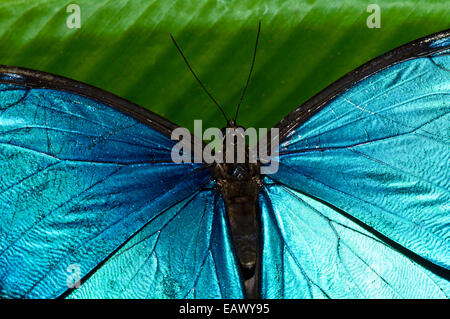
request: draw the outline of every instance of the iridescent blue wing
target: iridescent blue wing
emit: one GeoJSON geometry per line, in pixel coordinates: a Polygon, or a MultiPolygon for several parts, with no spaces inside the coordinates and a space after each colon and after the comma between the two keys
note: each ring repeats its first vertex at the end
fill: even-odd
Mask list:
{"type": "Polygon", "coordinates": [[[239,275],[234,260],[225,219],[225,210],[223,201],[214,189],[206,189],[196,193],[162,214],[155,217],[124,245],[110,256],[104,264],[89,275],[83,285],[70,294],[68,298],[217,298],[243,298],[239,275]]]}
{"type": "Polygon", "coordinates": [[[223,212],[220,198],[214,206],[215,190],[203,191],[210,181],[210,173],[199,164],[174,164],[170,158],[174,142],[168,137],[174,125],[137,106],[99,90],[80,83],[38,72],[5,67],[0,70],[0,234],[0,297],[50,298],[66,295],[75,269],[84,282],[89,276],[89,288],[81,288],[84,296],[141,296],[141,292],[147,288],[146,297],[182,297],[187,296],[218,297],[217,286],[224,297],[242,297],[233,255],[230,251],[228,234],[222,227],[223,212]],[[90,283],[95,280],[100,272],[105,283],[115,282],[96,291],[90,283]],[[146,268],[139,262],[145,254],[152,263],[157,254],[162,256],[154,269],[150,265],[146,268]],[[153,284],[143,281],[137,288],[130,273],[154,279],[153,284]],[[158,233],[158,245],[154,247],[148,244],[155,240],[151,232],[158,233]],[[196,233],[200,242],[184,240],[196,233]],[[114,287],[123,287],[123,294],[118,293],[114,287]],[[149,237],[140,244],[132,245],[145,237],[149,237]],[[196,294],[187,293],[197,287],[196,294]],[[206,277],[210,282],[210,286],[205,286],[206,277]],[[172,248],[171,243],[181,245],[172,248]],[[222,254],[217,250],[225,247],[222,254]]]}
{"type": "MultiPolygon", "coordinates": [[[[318,208],[300,196],[298,200],[291,200],[287,203],[279,203],[282,193],[291,198],[284,190],[273,190],[278,194],[271,205],[281,220],[268,219],[270,214],[262,218],[268,228],[278,228],[280,238],[288,237],[285,243],[306,250],[310,244],[300,232],[298,223],[305,222],[316,234],[335,233],[334,237],[324,235],[324,240],[333,242],[311,248],[319,262],[303,259],[312,256],[291,250],[292,256],[314,280],[310,282],[315,290],[310,294],[281,286],[276,294],[273,286],[267,294],[273,296],[317,296],[322,288],[330,297],[381,295],[370,285],[361,286],[361,295],[351,292],[345,282],[335,278],[331,274],[348,270],[353,276],[370,276],[376,267],[370,260],[378,260],[382,268],[384,256],[374,241],[352,224],[342,223],[355,230],[342,233],[331,221],[323,223],[326,219],[335,220],[341,211],[371,229],[368,233],[377,234],[391,242],[390,246],[418,257],[422,266],[449,280],[450,264],[450,164],[449,140],[450,136],[450,32],[446,31],[400,48],[368,63],[342,79],[295,111],[279,124],[281,137],[279,171],[269,177],[297,194],[294,190],[326,203],[318,208]],[[337,259],[339,250],[329,248],[340,245],[342,236],[348,236],[353,240],[363,236],[377,248],[365,250],[367,258],[350,243],[344,250],[353,250],[369,267],[343,256],[337,259]],[[302,216],[312,209],[312,205],[320,221],[304,220],[302,216]],[[336,286],[330,290],[326,289],[334,282],[336,286]]],[[[405,261],[395,261],[392,266],[398,282],[386,280],[392,287],[399,283],[413,290],[416,273],[411,270],[403,271],[405,261]]],[[[299,274],[299,269],[295,270],[291,258],[284,266],[283,271],[299,274]]],[[[266,276],[274,276],[275,268],[270,268],[270,260],[265,260],[266,276]]],[[[387,258],[401,259],[392,248],[387,258]]],[[[416,296],[411,292],[400,296],[416,296]]],[[[264,234],[271,235],[270,229],[266,229],[264,234]]],[[[449,291],[438,285],[447,295],[449,291]]],[[[430,297],[440,295],[430,292],[430,297]]]]}
{"type": "Polygon", "coordinates": [[[366,227],[337,208],[280,184],[266,181],[260,201],[262,214],[264,239],[262,273],[262,296],[266,298],[448,298],[450,294],[450,282],[421,264],[421,260],[412,254],[366,227]]]}

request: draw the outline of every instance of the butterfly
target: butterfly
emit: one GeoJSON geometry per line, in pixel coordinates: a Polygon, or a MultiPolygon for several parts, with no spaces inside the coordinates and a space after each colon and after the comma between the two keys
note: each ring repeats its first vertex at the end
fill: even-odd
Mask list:
{"type": "MultiPolygon", "coordinates": [[[[145,109],[111,94],[83,83],[37,71],[4,66],[0,70],[0,298],[406,298],[447,298],[450,294],[450,150],[450,29],[412,42],[370,61],[342,78],[295,110],[278,123],[280,145],[277,154],[278,171],[272,174],[261,174],[256,163],[174,163],[171,156],[176,141],[170,138],[176,125],[145,109]]],[[[235,118],[227,123],[227,127],[236,127],[238,107],[235,118]]]]}

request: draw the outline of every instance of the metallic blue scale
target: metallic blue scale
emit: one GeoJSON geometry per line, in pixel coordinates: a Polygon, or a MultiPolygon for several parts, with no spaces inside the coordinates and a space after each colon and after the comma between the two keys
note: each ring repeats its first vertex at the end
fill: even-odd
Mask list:
{"type": "Polygon", "coordinates": [[[157,216],[116,253],[78,289],[71,294],[69,298],[230,298],[243,298],[243,293],[228,236],[225,219],[225,209],[222,201],[216,194],[215,190],[206,190],[195,194],[163,214],[157,216]]]}
{"type": "MultiPolygon", "coordinates": [[[[135,240],[155,229],[157,222],[146,225],[153,220],[166,220],[179,204],[195,194],[210,181],[209,170],[198,170],[199,164],[174,164],[171,159],[173,141],[131,117],[112,108],[76,94],[51,89],[25,88],[18,84],[0,84],[0,234],[0,297],[15,298],[55,298],[67,292],[70,265],[79,265],[81,279],[94,272],[89,284],[98,277],[95,272],[106,273],[98,266],[124,245],[131,236],[135,240]],[[159,215],[168,210],[168,215],[159,215]]],[[[203,285],[206,277],[218,287],[219,280],[225,280],[223,296],[241,297],[240,281],[235,279],[237,269],[231,253],[221,257],[208,246],[203,246],[194,257],[172,253],[173,262],[182,263],[191,270],[198,269],[198,279],[194,276],[195,271],[184,273],[164,268],[171,265],[160,265],[161,269],[145,275],[171,276],[172,283],[179,282],[169,290],[148,292],[148,296],[169,297],[177,296],[194,287],[199,287],[194,296],[219,295],[203,285]],[[215,265],[213,257],[229,267],[215,265]],[[204,261],[200,255],[207,252],[209,257],[204,261]],[[217,276],[210,273],[217,266],[217,276]],[[191,284],[196,279],[196,285],[191,284]]],[[[197,224],[176,225],[177,232],[160,234],[158,250],[169,249],[170,242],[181,241],[184,235],[212,228],[213,205],[202,200],[206,193],[196,196],[195,203],[199,205],[179,213],[180,219],[198,212],[197,218],[204,212],[205,223],[200,229],[197,224]]],[[[91,292],[88,288],[82,290],[83,296],[118,295],[115,288],[133,284],[129,276],[119,277],[118,273],[108,272],[104,281],[116,280],[115,286],[104,287],[104,291],[91,292]]],[[[104,265],[108,268],[121,269],[126,268],[129,273],[139,273],[141,265],[134,259],[131,264],[125,258],[115,258],[104,265]]],[[[229,247],[230,243],[225,230],[220,228],[211,237],[211,241],[218,241],[217,246],[229,247]]],[[[146,242],[136,247],[140,253],[151,255],[152,249],[146,242]]],[[[214,225],[217,230],[220,226],[220,212],[214,225]]],[[[131,297],[140,295],[125,292],[119,296],[131,297]]],[[[190,248],[181,244],[181,250],[190,248]]]]}
{"type": "Polygon", "coordinates": [[[413,261],[331,207],[312,198],[282,185],[266,182],[260,198],[262,213],[264,242],[262,272],[262,297],[267,298],[450,298],[450,282],[440,277],[413,261]]]}
{"type": "MultiPolygon", "coordinates": [[[[265,201],[270,198],[272,207],[263,208],[263,218],[265,243],[263,257],[263,295],[270,297],[431,297],[449,296],[448,281],[450,266],[450,89],[450,56],[447,51],[429,57],[417,58],[396,64],[370,76],[336,97],[308,120],[293,131],[280,145],[279,171],[269,177],[287,188],[282,190],[270,185],[265,201]],[[345,235],[329,221],[337,218],[336,211],[326,218],[322,215],[331,214],[330,206],[346,213],[407,250],[442,269],[444,283],[425,272],[432,280],[421,281],[417,272],[405,267],[407,263],[394,252],[377,244],[359,230],[346,231],[345,235]],[[392,273],[398,275],[398,282],[383,275],[379,278],[391,288],[377,285],[358,284],[358,279],[343,279],[345,271],[358,278],[381,272],[375,266],[377,258],[383,268],[383,258],[390,261],[392,273]],[[342,244],[343,235],[353,242],[360,237],[374,246],[362,254],[353,243],[342,244]],[[330,239],[334,246],[329,242],[312,243],[304,228],[330,239]],[[273,247],[283,247],[283,241],[288,246],[285,258],[274,255],[273,247]],[[312,197],[329,204],[330,208],[313,202],[312,197]],[[415,291],[416,282],[421,282],[421,292],[415,291]],[[293,190],[310,195],[307,200],[293,190]],[[293,196],[299,199],[286,199],[293,196]]],[[[448,38],[435,46],[448,46],[448,38]]],[[[358,229],[344,223],[347,228],[358,229]]]]}

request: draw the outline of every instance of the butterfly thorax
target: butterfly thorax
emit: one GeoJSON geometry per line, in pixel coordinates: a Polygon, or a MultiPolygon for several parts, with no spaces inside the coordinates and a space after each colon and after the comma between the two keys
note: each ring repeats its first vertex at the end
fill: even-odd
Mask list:
{"type": "Polygon", "coordinates": [[[235,251],[241,268],[241,272],[244,279],[248,297],[256,297],[258,289],[256,279],[258,271],[257,267],[259,256],[259,227],[258,198],[260,183],[259,164],[255,163],[249,163],[246,156],[246,163],[216,163],[213,167],[213,175],[216,181],[216,185],[221,192],[225,204],[235,251]]]}

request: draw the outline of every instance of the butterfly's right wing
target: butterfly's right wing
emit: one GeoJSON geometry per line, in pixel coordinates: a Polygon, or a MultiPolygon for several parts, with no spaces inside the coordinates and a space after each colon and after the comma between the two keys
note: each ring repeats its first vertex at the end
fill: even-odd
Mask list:
{"type": "Polygon", "coordinates": [[[242,297],[242,290],[227,231],[224,225],[223,202],[214,189],[205,190],[211,178],[210,172],[200,164],[172,163],[171,155],[175,142],[169,139],[171,128],[170,123],[145,110],[107,93],[80,83],[39,72],[5,67],[0,70],[0,298],[53,298],[61,295],[75,297],[147,297],[170,298],[195,297],[242,297]],[[75,283],[78,276],[85,283],[78,292],[70,293],[67,287],[75,283]]]}
{"type": "Polygon", "coordinates": [[[101,265],[90,274],[80,288],[70,292],[69,298],[233,298],[243,298],[240,278],[236,268],[226,223],[224,202],[216,190],[207,188],[194,194],[153,219],[124,245],[107,258],[105,263],[101,265]]]}

